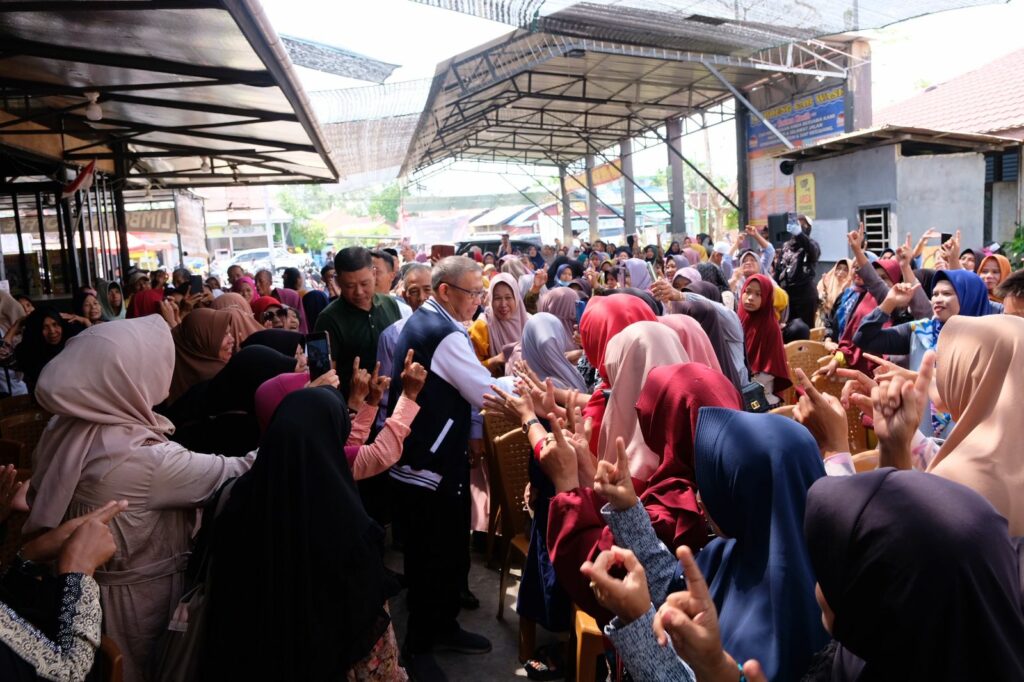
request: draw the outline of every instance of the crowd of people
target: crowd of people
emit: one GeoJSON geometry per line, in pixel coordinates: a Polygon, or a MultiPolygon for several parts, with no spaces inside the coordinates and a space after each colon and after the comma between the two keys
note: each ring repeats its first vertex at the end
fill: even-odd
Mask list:
{"type": "MultiPolygon", "coordinates": [[[[32,456],[31,479],[19,485],[14,467],[0,468],[0,520],[23,514],[22,547],[0,581],[0,679],[86,679],[103,633],[121,649],[126,682],[181,679],[446,680],[435,653],[488,654],[491,641],[459,625],[460,610],[480,606],[467,583],[473,534],[489,530],[491,482],[483,439],[486,414],[513,420],[529,441],[529,548],[515,609],[552,633],[567,632],[573,606],[593,616],[604,630],[610,674],[637,680],[1024,680],[1024,461],[1016,452],[1024,387],[1024,275],[1004,255],[961,247],[959,233],[932,249],[933,233],[877,255],[866,248],[863,227],[848,234],[851,257],[824,268],[810,219],[801,216],[777,250],[755,226],[717,243],[702,235],[662,245],[588,243],[514,251],[506,238],[498,251],[435,259],[413,249],[345,248],[320,273],[326,288],[307,287],[303,272],[288,270],[277,288],[270,272],[231,268],[224,283],[210,277],[198,292],[188,271],[141,273],[77,290],[68,313],[0,290],[2,354],[36,404],[52,416],[32,456]],[[856,473],[846,415],[852,408],[877,440],[877,469],[856,473]],[[788,366],[785,343],[810,338],[818,328],[827,351],[812,376],[788,366]],[[313,372],[307,350],[325,332],[334,369],[313,372]],[[404,589],[408,614],[401,642],[395,635],[388,602],[404,589]],[[405,559],[400,575],[384,565],[388,537],[405,559]],[[820,389],[823,381],[845,381],[840,399],[820,389]],[[767,411],[791,403],[792,418],[767,411]]],[[[564,677],[565,652],[546,645],[524,666],[530,680],[564,677]]]]}

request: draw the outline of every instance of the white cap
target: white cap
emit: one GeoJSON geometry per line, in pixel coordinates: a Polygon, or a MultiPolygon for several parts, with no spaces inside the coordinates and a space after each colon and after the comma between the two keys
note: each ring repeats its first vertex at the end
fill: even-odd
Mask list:
{"type": "Polygon", "coordinates": [[[714,252],[724,255],[728,255],[730,251],[730,245],[725,241],[720,241],[715,243],[713,249],[714,252]]]}

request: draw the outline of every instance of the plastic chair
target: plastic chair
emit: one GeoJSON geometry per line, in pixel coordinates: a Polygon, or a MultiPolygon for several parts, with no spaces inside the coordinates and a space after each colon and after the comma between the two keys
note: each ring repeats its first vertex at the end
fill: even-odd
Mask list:
{"type": "Polygon", "coordinates": [[[20,442],[31,453],[35,448],[52,415],[42,410],[35,410],[17,414],[0,419],[0,437],[20,442]]]}
{"type": "MultiPolygon", "coordinates": [[[[785,345],[785,352],[791,380],[795,387],[797,383],[794,370],[798,368],[803,370],[805,374],[810,378],[819,367],[818,361],[829,353],[822,342],[803,340],[790,342],[785,345]]],[[[797,395],[794,389],[790,388],[782,392],[781,398],[788,403],[796,403],[797,395]]]]}
{"type": "MultiPolygon", "coordinates": [[[[850,453],[855,454],[868,450],[868,437],[867,430],[863,425],[861,411],[853,405],[846,410],[850,453]]],[[[845,382],[841,377],[820,377],[812,381],[816,388],[823,393],[827,393],[839,399],[845,382]]]]}
{"type": "Polygon", "coordinates": [[[820,342],[824,341],[825,335],[825,327],[815,327],[810,330],[810,341],[820,342]]]}
{"type": "Polygon", "coordinates": [[[94,679],[104,680],[106,682],[123,682],[124,677],[123,670],[123,655],[115,641],[103,634],[93,671],[98,676],[94,679]]]}
{"type": "Polygon", "coordinates": [[[867,450],[853,455],[852,459],[856,472],[859,473],[877,469],[879,464],[879,452],[876,450],[867,450]]]}
{"type": "Polygon", "coordinates": [[[596,659],[602,655],[605,649],[603,635],[594,618],[576,606],[574,612],[574,632],[576,648],[576,680],[580,682],[590,682],[596,678],[596,659]]]}
{"type": "Polygon", "coordinates": [[[501,414],[485,410],[483,416],[484,454],[489,480],[489,497],[490,501],[489,510],[488,529],[485,550],[489,568],[493,568],[494,547],[496,536],[500,534],[501,505],[500,482],[500,476],[495,459],[494,442],[496,438],[519,428],[519,426],[501,414]]]}
{"type": "Polygon", "coordinates": [[[496,471],[500,479],[500,503],[503,509],[502,520],[503,532],[508,544],[500,571],[498,609],[497,618],[503,621],[505,586],[511,563],[513,551],[520,554],[523,560],[527,557],[529,542],[528,536],[529,518],[524,509],[524,491],[529,479],[528,471],[529,459],[532,453],[528,440],[521,430],[514,430],[495,439],[495,455],[496,471]]]}

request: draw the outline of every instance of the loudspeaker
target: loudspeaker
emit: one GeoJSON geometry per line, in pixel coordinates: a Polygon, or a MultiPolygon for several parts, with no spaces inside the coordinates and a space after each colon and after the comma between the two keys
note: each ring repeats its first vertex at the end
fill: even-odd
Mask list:
{"type": "Polygon", "coordinates": [[[795,163],[791,160],[783,160],[780,164],[779,171],[784,175],[793,175],[795,168],[795,163]]]}
{"type": "Polygon", "coordinates": [[[787,242],[791,235],[787,230],[789,215],[787,212],[780,214],[770,214],[768,217],[769,240],[773,245],[777,249],[787,242]]]}

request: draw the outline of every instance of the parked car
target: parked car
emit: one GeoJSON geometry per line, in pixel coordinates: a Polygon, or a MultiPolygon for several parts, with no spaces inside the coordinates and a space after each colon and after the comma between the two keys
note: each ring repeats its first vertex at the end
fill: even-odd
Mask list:
{"type": "MultiPolygon", "coordinates": [[[[477,235],[467,240],[456,242],[456,255],[465,255],[472,246],[478,246],[484,252],[496,253],[501,244],[501,234],[490,234],[488,235],[477,235]]],[[[525,235],[509,239],[512,250],[526,253],[531,245],[539,249],[542,245],[541,235],[525,235]]]]}
{"type": "Polygon", "coordinates": [[[271,249],[264,248],[244,250],[236,252],[233,257],[223,261],[215,261],[211,266],[211,270],[216,277],[225,277],[229,268],[234,265],[239,265],[248,272],[254,273],[261,269],[273,270],[280,268],[294,267],[305,270],[311,262],[308,254],[294,254],[280,247],[271,249]]]}

